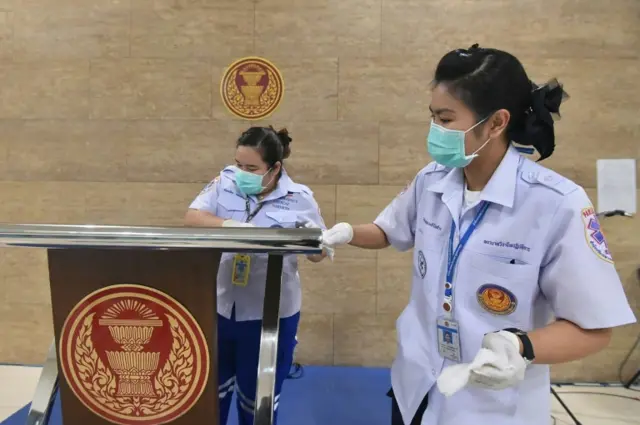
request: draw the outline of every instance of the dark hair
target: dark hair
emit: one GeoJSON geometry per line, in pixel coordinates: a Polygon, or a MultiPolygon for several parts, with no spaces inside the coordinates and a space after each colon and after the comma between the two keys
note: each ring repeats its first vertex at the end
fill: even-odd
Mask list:
{"type": "Polygon", "coordinates": [[[482,120],[502,108],[510,112],[510,120],[506,130],[508,139],[523,145],[534,146],[542,160],[552,155],[555,147],[554,121],[551,114],[559,114],[560,103],[568,96],[555,78],[542,86],[538,86],[530,80],[522,64],[515,56],[497,49],[481,48],[476,43],[468,49],[457,49],[446,54],[439,62],[435,72],[434,85],[444,83],[451,94],[470,108],[475,114],[477,119],[482,120]]]}
{"type": "Polygon", "coordinates": [[[237,146],[247,146],[255,148],[260,154],[263,161],[272,167],[278,162],[281,162],[290,156],[290,144],[292,140],[286,128],[277,131],[271,126],[267,127],[252,127],[242,133],[237,142],[237,146]]]}

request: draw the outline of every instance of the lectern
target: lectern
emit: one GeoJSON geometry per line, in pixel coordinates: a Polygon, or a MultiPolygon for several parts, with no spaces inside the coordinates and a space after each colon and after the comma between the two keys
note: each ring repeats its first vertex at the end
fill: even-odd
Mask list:
{"type": "Polygon", "coordinates": [[[241,228],[197,229],[191,228],[98,226],[86,225],[8,225],[0,225],[0,245],[47,248],[55,336],[42,371],[27,419],[27,425],[44,425],[48,423],[52,403],[58,393],[61,398],[63,425],[101,425],[218,424],[216,305],[216,278],[221,253],[225,251],[264,254],[269,255],[263,317],[255,413],[255,425],[272,425],[283,254],[321,254],[321,231],[317,229],[241,228]]]}

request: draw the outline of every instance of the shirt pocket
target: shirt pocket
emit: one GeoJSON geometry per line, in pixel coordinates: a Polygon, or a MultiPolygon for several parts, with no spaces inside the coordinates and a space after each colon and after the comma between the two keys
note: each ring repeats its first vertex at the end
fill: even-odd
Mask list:
{"type": "Polygon", "coordinates": [[[464,287],[464,302],[470,313],[478,318],[484,333],[511,327],[515,327],[527,330],[531,326],[534,302],[539,292],[538,281],[539,269],[537,265],[524,264],[520,263],[511,264],[508,259],[467,250],[468,263],[469,267],[465,267],[466,275],[461,280],[464,287]]]}
{"type": "Polygon", "coordinates": [[[278,228],[296,228],[297,214],[292,211],[266,211],[265,214],[268,219],[265,223],[265,227],[278,228]]]}
{"type": "Polygon", "coordinates": [[[244,221],[246,217],[246,202],[243,198],[223,191],[223,194],[218,197],[218,207],[217,209],[219,217],[225,219],[231,219],[239,221],[244,221]]]}

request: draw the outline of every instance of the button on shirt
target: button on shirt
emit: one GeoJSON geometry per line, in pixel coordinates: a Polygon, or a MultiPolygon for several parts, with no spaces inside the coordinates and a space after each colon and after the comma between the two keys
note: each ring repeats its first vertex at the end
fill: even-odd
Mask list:
{"type": "MultiPolygon", "coordinates": [[[[584,190],[573,182],[523,157],[511,146],[478,199],[491,203],[486,214],[471,236],[460,255],[453,279],[453,316],[460,328],[462,362],[470,362],[479,350],[484,334],[512,327],[528,331],[546,326],[555,317],[570,321],[585,329],[610,328],[635,322],[593,207],[584,190]]],[[[549,365],[532,365],[528,367],[524,381],[516,387],[498,391],[468,387],[448,398],[443,397],[434,384],[443,367],[453,363],[439,356],[435,319],[443,315],[444,288],[450,231],[453,221],[456,227],[454,244],[466,230],[480,207],[478,201],[465,205],[463,169],[451,169],[432,163],[423,169],[405,191],[397,196],[375,221],[395,248],[402,251],[414,248],[414,270],[410,301],[397,322],[398,352],[392,367],[392,385],[405,423],[410,423],[424,395],[429,393],[429,403],[421,425],[450,425],[492,422],[501,425],[536,425],[548,423],[550,414],[549,365]]]]}
{"type": "MultiPolygon", "coordinates": [[[[283,169],[276,188],[261,201],[254,196],[249,196],[251,212],[255,211],[262,202],[262,206],[250,222],[258,227],[287,228],[295,228],[297,222],[311,221],[323,229],[326,228],[312,192],[308,187],[293,182],[283,169]]],[[[251,254],[249,281],[246,286],[238,286],[231,283],[235,253],[222,253],[217,280],[217,312],[226,318],[230,318],[234,303],[236,321],[262,320],[268,254],[251,254]]],[[[221,172],[220,176],[207,185],[192,203],[189,208],[208,212],[223,219],[231,219],[245,222],[248,215],[246,211],[246,196],[239,191],[235,183],[235,167],[227,167],[221,172]]],[[[284,255],[283,274],[280,307],[280,317],[290,317],[301,310],[301,291],[297,255],[284,255]]]]}

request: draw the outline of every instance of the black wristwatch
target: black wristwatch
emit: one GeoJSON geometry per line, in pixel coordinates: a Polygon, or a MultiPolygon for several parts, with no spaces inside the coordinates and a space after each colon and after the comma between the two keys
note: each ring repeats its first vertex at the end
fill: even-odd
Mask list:
{"type": "Polygon", "coordinates": [[[508,328],[503,330],[515,334],[520,340],[522,344],[523,348],[522,356],[528,364],[532,363],[535,358],[534,350],[531,341],[526,332],[516,328],[508,328]]]}

